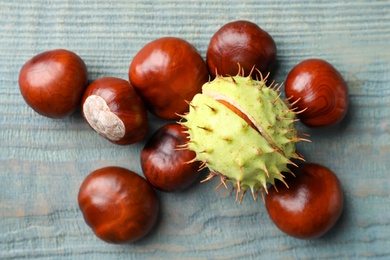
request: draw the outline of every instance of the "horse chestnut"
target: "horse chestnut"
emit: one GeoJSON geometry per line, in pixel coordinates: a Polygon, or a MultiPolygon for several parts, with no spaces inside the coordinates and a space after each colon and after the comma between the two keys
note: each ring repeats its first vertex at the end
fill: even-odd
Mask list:
{"type": "Polygon", "coordinates": [[[295,173],[296,177],[292,177],[287,181],[289,188],[283,185],[274,189],[270,189],[265,199],[265,204],[270,217],[279,229],[291,236],[303,239],[317,238],[325,234],[336,222],[342,213],[344,198],[340,183],[336,175],[329,169],[322,165],[311,163],[303,164],[295,173]]]}
{"type": "Polygon", "coordinates": [[[163,119],[174,120],[181,118],[176,114],[182,114],[188,111],[188,105],[185,101],[192,100],[193,96],[201,91],[201,87],[208,80],[209,76],[205,62],[194,46],[182,39],[173,37],[164,37],[153,41],[144,46],[134,57],[129,68],[129,80],[140,95],[149,111],[163,119]]]}
{"type": "Polygon", "coordinates": [[[87,176],[81,185],[78,196],[78,201],[79,207],[87,224],[91,227],[96,236],[106,242],[116,244],[133,242],[143,237],[149,233],[157,220],[159,205],[156,193],[146,180],[132,171],[119,167],[112,166],[99,169],[94,171],[87,176]]]}
{"type": "Polygon", "coordinates": [[[183,129],[179,124],[173,123],[164,126],[157,130],[149,140],[141,152],[141,165],[145,176],[152,186],[166,192],[174,192],[183,190],[189,187],[198,177],[199,162],[190,162],[195,157],[195,153],[187,149],[180,149],[180,146],[184,148],[187,141],[187,134],[183,133],[183,129]]]}
{"type": "Polygon", "coordinates": [[[345,116],[347,112],[349,103],[348,90],[346,83],[340,73],[329,63],[320,59],[309,59],[301,62],[292,69],[288,75],[285,84],[285,94],[289,99],[290,103],[294,103],[296,108],[302,112],[298,116],[303,124],[309,127],[329,127],[338,124],[345,116]]]}
{"type": "Polygon", "coordinates": [[[206,56],[206,61],[210,74],[214,76],[218,75],[227,76],[233,76],[240,73],[238,65],[244,70],[244,74],[241,76],[248,76],[254,66],[263,73],[266,74],[276,58],[276,45],[273,39],[269,34],[254,23],[242,20],[232,22],[228,23],[221,27],[212,37],[209,44],[206,56]]]}
{"type": "Polygon", "coordinates": [[[104,77],[93,82],[87,87],[82,100],[82,113],[85,119],[92,128],[103,137],[114,143],[122,145],[131,144],[141,140],[146,135],[148,130],[147,111],[142,101],[132,86],[128,81],[119,78],[109,77],[104,77]]]}
{"type": "Polygon", "coordinates": [[[19,75],[19,85],[22,96],[28,105],[38,113],[44,116],[52,118],[63,118],[73,113],[78,107],[84,90],[87,85],[87,69],[83,60],[76,54],[70,51],[62,49],[57,49],[38,54],[24,64],[19,75]]]}

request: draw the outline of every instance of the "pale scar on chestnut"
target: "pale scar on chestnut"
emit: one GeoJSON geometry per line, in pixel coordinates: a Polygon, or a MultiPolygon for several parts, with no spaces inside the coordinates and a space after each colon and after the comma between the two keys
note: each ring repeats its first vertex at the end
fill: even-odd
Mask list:
{"type": "Polygon", "coordinates": [[[122,120],[115,114],[111,111],[106,102],[102,97],[95,95],[90,95],[85,101],[83,105],[83,109],[85,117],[90,126],[98,133],[103,136],[113,141],[117,141],[124,137],[125,133],[125,126],[122,120]]]}

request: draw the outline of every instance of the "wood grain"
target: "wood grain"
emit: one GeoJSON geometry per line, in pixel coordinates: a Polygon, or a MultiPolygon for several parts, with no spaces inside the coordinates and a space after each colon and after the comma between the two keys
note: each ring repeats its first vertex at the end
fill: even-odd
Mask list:
{"type": "MultiPolygon", "coordinates": [[[[92,1],[18,1],[0,0],[0,175],[0,259],[184,259],[365,259],[369,258],[386,259],[390,258],[390,177],[390,54],[388,47],[390,40],[390,2],[386,0],[330,1],[208,1],[92,1]],[[310,134],[312,143],[299,144],[298,148],[308,160],[326,165],[338,174],[345,193],[346,203],[342,217],[332,231],[322,238],[315,240],[302,240],[291,238],[277,230],[268,217],[261,201],[253,202],[249,196],[239,205],[225,188],[213,192],[216,182],[195,185],[188,190],[177,194],[159,193],[161,208],[158,224],[151,234],[135,244],[120,246],[109,245],[98,240],[84,222],[78,209],[76,195],[83,178],[94,169],[109,165],[122,166],[142,174],[139,162],[139,154],[145,142],[123,147],[114,145],[95,134],[82,119],[79,112],[67,119],[55,120],[44,118],[35,113],[24,103],[18,88],[18,73],[25,61],[40,52],[56,48],[67,48],[79,54],[88,66],[90,81],[107,75],[127,79],[128,66],[136,52],[150,40],[167,35],[181,37],[194,44],[204,58],[210,37],[224,23],[239,19],[246,19],[255,22],[273,36],[278,48],[278,62],[273,78],[282,82],[295,64],[306,58],[322,58],[333,64],[345,78],[350,92],[350,109],[345,120],[337,127],[325,130],[311,130],[299,125],[300,129],[310,134]]],[[[150,116],[151,132],[166,122],[150,116]]]]}

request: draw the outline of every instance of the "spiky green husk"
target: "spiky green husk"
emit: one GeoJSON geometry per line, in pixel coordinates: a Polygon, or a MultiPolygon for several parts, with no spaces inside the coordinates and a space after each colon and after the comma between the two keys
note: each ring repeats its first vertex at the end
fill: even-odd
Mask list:
{"type": "Polygon", "coordinates": [[[253,195],[258,191],[267,190],[267,184],[275,184],[275,179],[283,181],[284,177],[283,172],[289,171],[287,165],[292,163],[290,158],[300,158],[295,151],[295,142],[301,140],[294,125],[295,114],[281,98],[278,86],[267,87],[264,78],[262,81],[254,80],[250,77],[235,76],[231,77],[219,77],[213,81],[203,85],[202,94],[197,94],[190,103],[189,113],[183,116],[184,120],[180,123],[188,129],[189,139],[187,147],[196,153],[196,160],[203,162],[203,166],[208,167],[210,171],[209,179],[215,176],[220,176],[221,181],[226,187],[226,182],[231,182],[237,191],[236,199],[240,191],[243,195],[247,189],[250,189],[253,195]],[[243,118],[219,101],[227,102],[245,114],[255,127],[254,128],[243,118]]]}

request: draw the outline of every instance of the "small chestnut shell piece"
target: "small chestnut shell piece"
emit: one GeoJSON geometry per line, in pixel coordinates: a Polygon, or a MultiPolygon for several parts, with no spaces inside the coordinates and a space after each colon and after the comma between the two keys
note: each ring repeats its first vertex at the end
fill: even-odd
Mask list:
{"type": "Polygon", "coordinates": [[[210,73],[214,78],[217,74],[223,76],[233,76],[239,74],[243,76],[248,76],[254,66],[264,75],[268,73],[276,58],[277,49],[275,42],[269,33],[262,29],[256,24],[252,22],[243,20],[238,20],[226,24],[219,29],[212,37],[209,44],[206,56],[206,62],[210,73]],[[239,69],[243,70],[244,74],[239,70],[239,69]]]}
{"type": "Polygon", "coordinates": [[[19,76],[19,85],[21,93],[24,99],[29,106],[38,113],[49,118],[63,118],[70,115],[78,109],[83,93],[87,84],[87,69],[83,60],[76,54],[68,50],[62,49],[57,49],[41,53],[35,56],[25,63],[21,69],[19,76]]]}
{"type": "Polygon", "coordinates": [[[339,218],[342,212],[344,205],[344,197],[339,179],[331,170],[324,166],[314,163],[307,163],[302,165],[294,172],[296,176],[288,176],[287,181],[289,188],[280,182],[276,182],[277,189],[269,189],[269,193],[265,196],[265,203],[268,214],[277,227],[282,231],[291,236],[302,239],[311,239],[321,237],[332,228],[339,218]]]}
{"type": "Polygon", "coordinates": [[[78,195],[78,203],[85,221],[92,229],[96,236],[106,242],[118,244],[125,243],[130,243],[140,239],[150,232],[154,226],[158,216],[159,204],[157,196],[155,191],[145,179],[132,171],[120,167],[110,166],[93,171],[86,177],[80,187],[78,195]]]}
{"type": "Polygon", "coordinates": [[[187,134],[183,132],[183,127],[176,123],[171,123],[159,128],[152,136],[141,151],[141,164],[144,175],[151,185],[160,190],[167,192],[174,192],[181,191],[188,188],[199,176],[199,162],[191,162],[195,157],[197,155],[186,147],[187,140],[187,134]]]}
{"type": "Polygon", "coordinates": [[[173,37],[162,37],[146,44],[134,57],[130,65],[128,75],[130,81],[144,102],[148,110],[158,117],[168,120],[176,120],[181,118],[177,114],[183,114],[188,111],[189,107],[186,101],[191,101],[194,95],[201,92],[202,85],[208,81],[209,77],[206,64],[196,48],[184,39],[173,37]]]}
{"type": "Polygon", "coordinates": [[[304,111],[298,115],[302,123],[309,127],[315,128],[324,127],[330,127],[335,125],[342,121],[346,114],[349,106],[348,88],[346,83],[341,75],[336,68],[326,61],[321,59],[308,59],[299,63],[291,70],[286,79],[285,84],[285,93],[290,103],[294,103],[297,111],[304,111]]]}
{"type": "Polygon", "coordinates": [[[123,79],[112,77],[105,77],[96,80],[87,87],[82,100],[82,112],[83,116],[89,125],[98,133],[113,143],[121,145],[128,145],[139,141],[144,138],[148,131],[148,118],[146,109],[138,94],[129,82],[123,79]]]}

